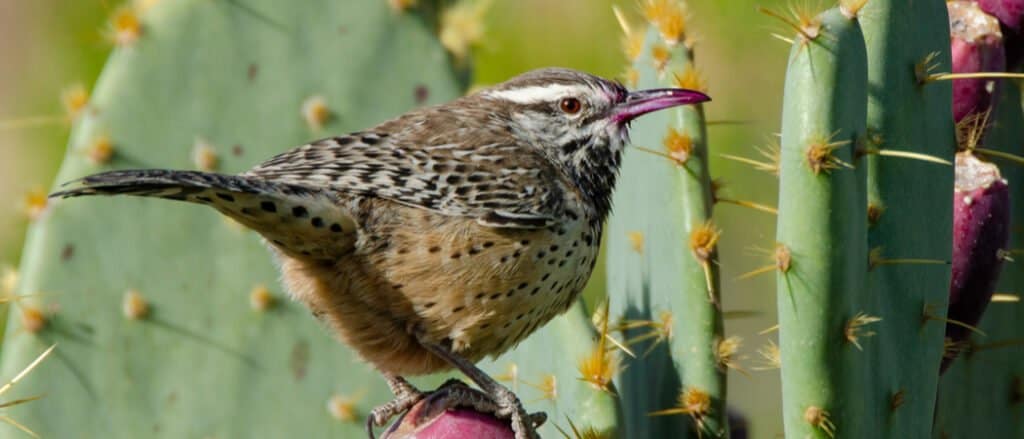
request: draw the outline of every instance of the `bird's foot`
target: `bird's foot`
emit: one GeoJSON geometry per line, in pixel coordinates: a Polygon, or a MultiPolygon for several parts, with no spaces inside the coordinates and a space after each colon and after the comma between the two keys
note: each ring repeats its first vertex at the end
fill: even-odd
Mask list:
{"type": "Polygon", "coordinates": [[[530,413],[526,412],[519,399],[513,392],[503,386],[501,386],[498,390],[488,396],[499,409],[493,414],[498,418],[507,419],[511,422],[512,428],[515,434],[515,439],[539,439],[536,429],[545,423],[547,419],[546,413],[542,412],[530,413]]]}
{"type": "Polygon", "coordinates": [[[522,439],[539,439],[535,429],[546,421],[546,413],[526,414],[516,396],[509,391],[503,395],[493,395],[470,387],[458,379],[451,379],[435,390],[429,393],[385,433],[384,438],[429,437],[442,431],[446,431],[450,434],[461,430],[466,425],[473,424],[475,430],[490,431],[494,437],[522,439]],[[487,416],[486,418],[471,418],[473,412],[487,416]],[[502,428],[501,421],[510,422],[502,428]],[[507,437],[502,431],[508,432],[507,437]]]}
{"type": "Polygon", "coordinates": [[[389,387],[395,398],[387,403],[376,407],[372,409],[367,419],[366,426],[368,437],[374,439],[373,427],[384,427],[389,420],[396,416],[403,414],[425,397],[426,395],[417,389],[400,376],[395,375],[385,374],[389,387]]]}

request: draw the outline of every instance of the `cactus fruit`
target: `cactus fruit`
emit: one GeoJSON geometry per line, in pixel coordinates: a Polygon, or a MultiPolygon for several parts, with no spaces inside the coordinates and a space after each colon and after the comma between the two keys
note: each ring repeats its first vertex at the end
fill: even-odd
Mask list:
{"type": "MultiPolygon", "coordinates": [[[[1021,330],[1021,323],[1024,319],[1024,302],[991,302],[977,326],[984,336],[979,333],[968,333],[969,338],[960,343],[960,356],[942,376],[933,434],[933,438],[1024,438],[1024,341],[1021,330]]],[[[1019,83],[1007,82],[1000,103],[1000,111],[991,121],[992,126],[986,143],[992,148],[1005,152],[1019,151],[1020,145],[1024,143],[1024,117],[1019,83]]],[[[1024,167],[1011,165],[1002,167],[1002,177],[1009,180],[1009,196],[1012,200],[1011,225],[1009,249],[1024,249],[1024,202],[1024,188],[1017,182],[1024,181],[1024,167]]],[[[1024,272],[1015,253],[1016,262],[1005,262],[996,291],[1000,293],[1020,295],[1024,290],[1024,272]]],[[[951,305],[950,319],[954,312],[951,305]]]]}
{"type": "MultiPolygon", "coordinates": [[[[868,243],[873,256],[867,287],[873,303],[864,311],[882,318],[872,329],[877,334],[865,351],[874,365],[896,365],[892,367],[869,367],[871,385],[863,390],[871,404],[870,411],[856,421],[872,425],[873,437],[899,438],[927,436],[931,431],[948,296],[953,212],[949,197],[953,190],[953,169],[928,161],[871,154],[864,158],[868,165],[868,243]]],[[[956,143],[951,109],[952,89],[948,81],[924,81],[930,68],[950,72],[949,18],[944,2],[892,0],[869,0],[859,17],[867,45],[869,82],[866,150],[898,149],[952,164],[956,143]]]]}
{"type": "Polygon", "coordinates": [[[1019,33],[1024,30],[1024,0],[976,0],[979,7],[987,13],[999,19],[1003,26],[1015,32],[1019,33]]]}
{"type": "Polygon", "coordinates": [[[508,423],[478,412],[461,408],[448,408],[436,405],[440,399],[440,394],[436,393],[430,395],[419,402],[403,415],[382,435],[380,439],[473,439],[480,438],[503,439],[514,439],[514,434],[508,423]]]}
{"type": "Polygon", "coordinates": [[[966,340],[971,331],[967,326],[975,326],[984,312],[995,289],[1007,249],[1010,224],[1010,197],[1007,181],[1002,178],[997,165],[979,160],[969,151],[957,153],[954,201],[954,226],[951,282],[950,287],[946,331],[947,345],[952,345],[955,349],[949,349],[943,359],[943,372],[959,351],[955,347],[966,340]]]}
{"type": "Polygon", "coordinates": [[[857,19],[836,7],[806,22],[792,45],[786,76],[783,113],[777,240],[792,255],[788,270],[778,270],[777,281],[784,424],[786,437],[870,437],[869,430],[862,430],[866,399],[862,393],[869,361],[861,346],[871,329],[861,327],[878,319],[861,313],[866,309],[865,274],[867,270],[867,202],[864,164],[855,162],[855,149],[865,132],[867,96],[867,60],[863,36],[857,19]]]}
{"type": "MultiPolygon", "coordinates": [[[[998,21],[983,11],[972,1],[957,0],[946,3],[949,13],[953,73],[1003,72],[1006,68],[1006,63],[1002,35],[998,21]]],[[[953,79],[953,112],[955,121],[959,122],[973,114],[980,114],[990,110],[993,103],[997,101],[1001,80],[990,78],[953,79]]]]}
{"type": "MultiPolygon", "coordinates": [[[[702,107],[696,106],[655,113],[634,123],[632,144],[638,148],[627,149],[613,203],[615,207],[607,229],[607,287],[611,301],[613,321],[619,321],[626,341],[639,340],[633,347],[638,357],[630,360],[616,381],[624,413],[626,437],[727,437],[725,365],[717,354],[724,341],[716,249],[719,232],[710,221],[712,208],[711,180],[708,168],[708,147],[702,107]]],[[[639,88],[673,86],[701,89],[701,81],[693,60],[693,37],[687,33],[684,4],[677,0],[645,0],[640,3],[647,21],[643,26],[629,25],[620,14],[626,37],[627,54],[631,62],[626,75],[630,86],[639,88]]]]}

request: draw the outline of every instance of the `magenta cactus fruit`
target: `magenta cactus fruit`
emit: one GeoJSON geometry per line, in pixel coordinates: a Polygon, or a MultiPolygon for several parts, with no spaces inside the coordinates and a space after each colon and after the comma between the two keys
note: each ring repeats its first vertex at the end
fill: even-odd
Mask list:
{"type": "MultiPolygon", "coordinates": [[[[1006,70],[1006,61],[1002,33],[997,19],[983,12],[973,1],[952,1],[947,3],[949,14],[953,73],[1001,72],[1006,70]]],[[[995,101],[994,97],[998,92],[999,80],[989,78],[978,78],[976,79],[957,79],[953,81],[953,109],[954,119],[958,122],[969,115],[988,111],[995,101]]]]}
{"type": "Polygon", "coordinates": [[[1015,32],[1020,32],[1024,23],[1024,0],[977,0],[978,6],[985,12],[995,17],[1007,28],[1015,32]]]}
{"type": "MultiPolygon", "coordinates": [[[[1010,215],[1010,199],[1007,181],[1002,178],[996,165],[980,160],[968,151],[957,153],[954,198],[954,228],[952,262],[952,275],[949,294],[948,319],[954,322],[946,325],[946,337],[953,343],[960,343],[968,338],[970,330],[963,325],[976,325],[987,307],[997,283],[1009,237],[1010,215]]],[[[943,360],[942,371],[948,367],[955,355],[947,355],[943,360]]]]}
{"type": "Polygon", "coordinates": [[[434,393],[420,401],[390,427],[380,439],[474,439],[481,438],[504,439],[514,439],[514,434],[508,422],[499,420],[492,416],[468,409],[443,407],[436,404],[442,400],[439,393],[434,393]]]}

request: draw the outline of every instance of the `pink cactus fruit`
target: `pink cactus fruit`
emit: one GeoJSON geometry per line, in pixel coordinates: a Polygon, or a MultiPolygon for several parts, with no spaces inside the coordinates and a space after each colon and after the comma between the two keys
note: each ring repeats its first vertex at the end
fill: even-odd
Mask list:
{"type": "Polygon", "coordinates": [[[1024,24],[1024,0],[977,0],[978,6],[985,12],[995,17],[1008,29],[1014,32],[1021,32],[1024,24]]]}
{"type": "MultiPolygon", "coordinates": [[[[972,1],[952,1],[947,3],[949,11],[953,73],[1002,72],[1006,70],[1006,60],[1004,50],[1002,33],[997,19],[985,13],[972,1]]],[[[959,122],[969,115],[988,111],[994,103],[1000,86],[998,79],[978,78],[974,79],[953,79],[953,112],[955,121],[959,122]]]]}
{"type": "MultiPolygon", "coordinates": [[[[1007,181],[1002,178],[996,165],[980,160],[969,151],[957,153],[954,198],[954,227],[952,261],[952,274],[949,296],[948,318],[960,324],[949,323],[946,327],[946,338],[955,346],[966,340],[970,334],[970,330],[962,325],[974,326],[979,322],[992,296],[998,280],[1009,236],[1010,216],[1010,199],[1007,181]]],[[[942,370],[946,369],[955,357],[956,349],[951,349],[952,354],[943,359],[942,370]]]]}
{"type": "Polygon", "coordinates": [[[464,408],[450,408],[444,402],[445,392],[441,391],[428,395],[388,428],[380,439],[514,439],[514,434],[508,421],[502,421],[490,415],[464,408]]]}

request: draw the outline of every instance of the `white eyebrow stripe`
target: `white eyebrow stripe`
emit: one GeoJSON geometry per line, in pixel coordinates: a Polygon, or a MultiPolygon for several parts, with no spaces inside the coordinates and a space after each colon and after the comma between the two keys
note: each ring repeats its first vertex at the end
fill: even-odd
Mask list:
{"type": "Polygon", "coordinates": [[[587,92],[588,88],[584,86],[576,85],[553,84],[544,86],[535,86],[506,90],[502,90],[487,92],[484,96],[513,102],[521,104],[529,104],[544,101],[552,101],[563,97],[576,95],[577,96],[583,95],[587,92]]]}

